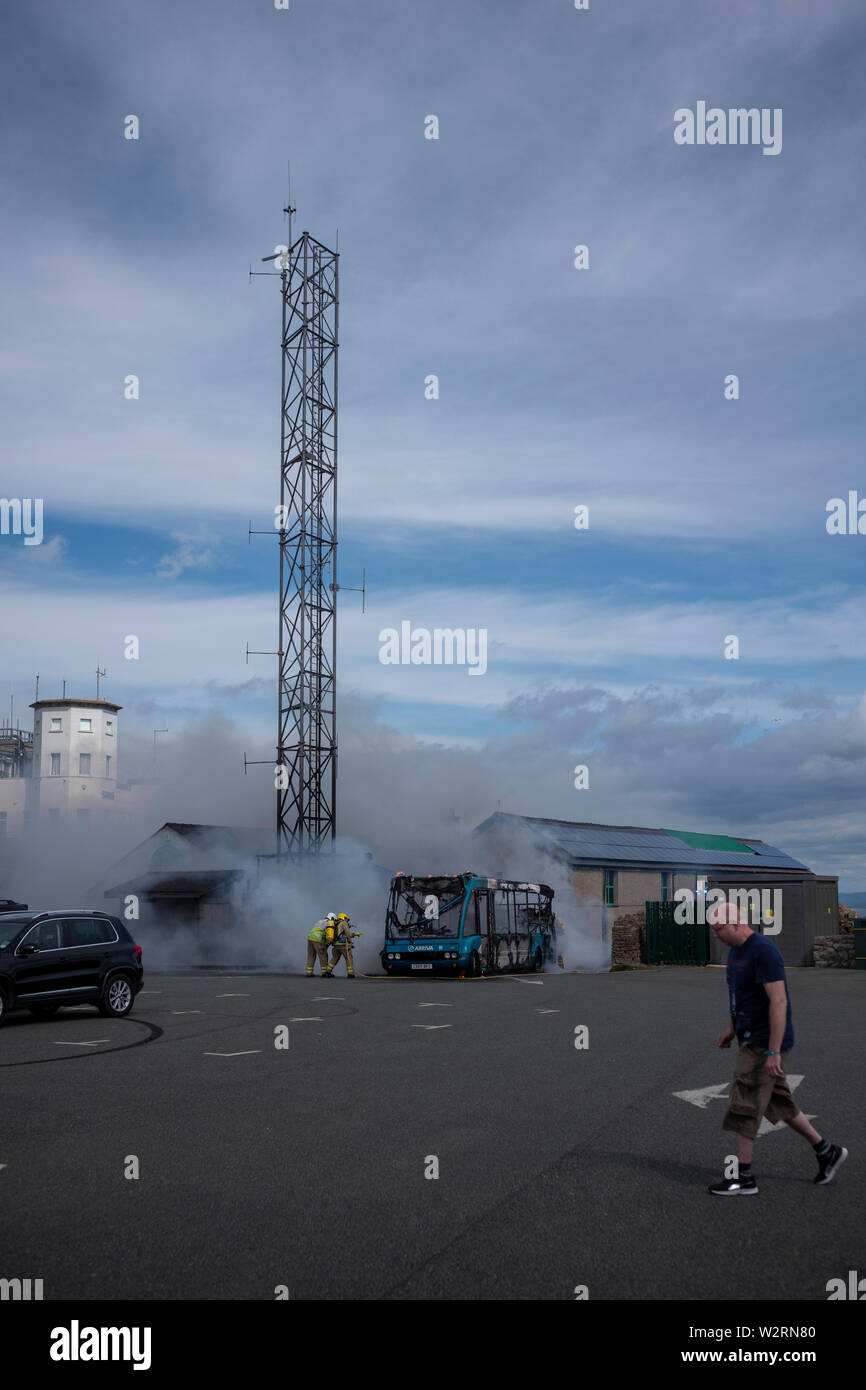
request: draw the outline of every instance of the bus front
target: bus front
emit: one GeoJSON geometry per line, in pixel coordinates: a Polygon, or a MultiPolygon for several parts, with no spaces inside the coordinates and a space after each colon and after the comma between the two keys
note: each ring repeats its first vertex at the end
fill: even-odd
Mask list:
{"type": "Polygon", "coordinates": [[[469,941],[462,936],[471,890],[472,874],[440,877],[399,874],[391,882],[385,929],[385,941],[381,956],[382,967],[387,975],[430,974],[457,976],[467,971],[470,959],[469,941]]]}

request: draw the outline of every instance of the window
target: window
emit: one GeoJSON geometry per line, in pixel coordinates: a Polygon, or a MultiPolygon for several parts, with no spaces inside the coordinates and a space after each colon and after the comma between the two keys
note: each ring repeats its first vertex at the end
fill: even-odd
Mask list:
{"type": "Polygon", "coordinates": [[[671,875],[670,871],[662,871],[660,876],[661,878],[661,884],[660,899],[664,902],[670,900],[671,879],[671,875]]]}
{"type": "Polygon", "coordinates": [[[92,732],[92,719],[88,717],[82,717],[79,721],[79,732],[92,732]]]}
{"type": "Polygon", "coordinates": [[[79,759],[79,776],[89,776],[91,772],[91,754],[80,754],[79,759]]]}
{"type": "Polygon", "coordinates": [[[62,719],[59,717],[52,717],[50,721],[50,732],[58,732],[62,731],[62,719]]]}
{"type": "Polygon", "coordinates": [[[60,919],[39,922],[19,943],[19,948],[25,944],[35,946],[38,951],[45,951],[56,950],[60,948],[60,919]]]}
{"type": "Polygon", "coordinates": [[[106,720],[105,731],[107,736],[113,736],[113,720],[106,720]]]}
{"type": "Polygon", "coordinates": [[[116,933],[109,922],[97,919],[73,918],[63,920],[62,944],[66,949],[108,943],[117,940],[116,933]]]}
{"type": "Polygon", "coordinates": [[[57,753],[52,753],[50,756],[50,776],[61,776],[61,754],[57,753]]]}
{"type": "Polygon", "coordinates": [[[105,774],[106,778],[111,778],[111,762],[112,760],[110,755],[106,755],[105,764],[106,762],[106,767],[105,774]]]}
{"type": "Polygon", "coordinates": [[[611,870],[604,870],[604,905],[615,905],[615,871],[611,870]]]}

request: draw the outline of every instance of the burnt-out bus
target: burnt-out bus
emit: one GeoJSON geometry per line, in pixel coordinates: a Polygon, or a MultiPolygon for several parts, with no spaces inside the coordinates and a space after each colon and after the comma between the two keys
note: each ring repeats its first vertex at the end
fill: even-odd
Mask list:
{"type": "Polygon", "coordinates": [[[381,962],[387,975],[432,974],[460,977],[519,971],[542,971],[556,960],[556,924],[553,911],[553,890],[543,884],[487,878],[469,872],[451,876],[397,874],[391,881],[381,962]]]}

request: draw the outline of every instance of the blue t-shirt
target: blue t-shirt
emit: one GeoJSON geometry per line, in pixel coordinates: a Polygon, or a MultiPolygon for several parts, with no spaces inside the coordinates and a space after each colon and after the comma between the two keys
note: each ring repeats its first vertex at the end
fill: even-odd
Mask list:
{"type": "Polygon", "coordinates": [[[730,948],[726,967],[732,1023],[739,1042],[769,1049],[769,1011],[770,1003],[764,984],[784,980],[787,1003],[786,1022],[780,1050],[792,1048],[794,1041],[790,999],[788,995],[786,976],[781,954],[774,943],[760,933],[753,933],[742,946],[730,948]]]}

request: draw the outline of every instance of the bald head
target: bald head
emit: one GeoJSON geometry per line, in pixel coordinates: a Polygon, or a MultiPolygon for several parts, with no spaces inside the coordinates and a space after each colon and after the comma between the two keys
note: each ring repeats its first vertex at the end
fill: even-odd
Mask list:
{"type": "Polygon", "coordinates": [[[731,903],[719,903],[709,910],[706,917],[707,922],[717,939],[729,946],[738,946],[743,944],[752,933],[752,929],[748,924],[748,917],[744,910],[731,903]]]}

